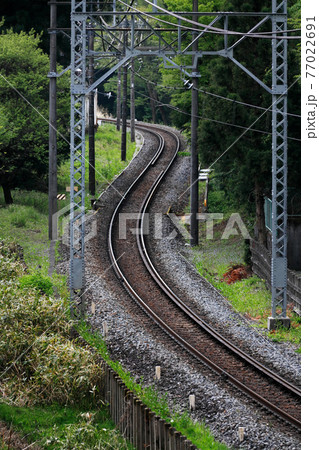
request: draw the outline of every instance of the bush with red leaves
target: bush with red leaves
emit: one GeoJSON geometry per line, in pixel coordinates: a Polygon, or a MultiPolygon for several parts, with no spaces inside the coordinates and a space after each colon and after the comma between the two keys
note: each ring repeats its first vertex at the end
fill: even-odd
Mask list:
{"type": "Polygon", "coordinates": [[[224,281],[228,284],[231,284],[241,280],[244,279],[248,278],[250,275],[247,269],[244,265],[233,265],[229,267],[229,269],[223,274],[223,278],[222,281],[224,281]]]}

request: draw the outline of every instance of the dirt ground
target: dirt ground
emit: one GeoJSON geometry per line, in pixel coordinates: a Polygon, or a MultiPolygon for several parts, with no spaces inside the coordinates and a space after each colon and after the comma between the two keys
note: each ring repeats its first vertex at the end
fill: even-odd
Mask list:
{"type": "Polygon", "coordinates": [[[13,429],[3,422],[0,422],[0,448],[9,449],[25,450],[24,449],[40,450],[40,447],[33,443],[30,444],[28,441],[16,432],[13,429]]]}

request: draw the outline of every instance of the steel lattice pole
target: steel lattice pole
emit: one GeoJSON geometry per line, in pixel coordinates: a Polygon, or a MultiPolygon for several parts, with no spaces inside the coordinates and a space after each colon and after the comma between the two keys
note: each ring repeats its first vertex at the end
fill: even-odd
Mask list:
{"type": "Polygon", "coordinates": [[[70,283],[71,305],[71,313],[75,304],[80,303],[82,312],[84,308],[84,300],[83,295],[85,282],[84,279],[84,235],[85,231],[84,227],[85,221],[85,100],[87,43],[86,34],[86,15],[80,16],[75,16],[76,13],[86,13],[86,0],[79,1],[72,0],[71,21],[71,127],[70,145],[71,143],[70,155],[71,159],[70,176],[70,283]]]}
{"type": "Polygon", "coordinates": [[[272,5],[272,11],[274,15],[272,19],[272,32],[280,39],[272,39],[272,100],[273,104],[272,123],[272,262],[271,273],[272,295],[272,318],[269,318],[268,327],[272,329],[275,325],[274,321],[279,318],[285,320],[285,325],[289,325],[289,319],[287,319],[287,302],[286,298],[287,284],[287,40],[279,37],[287,35],[283,31],[287,29],[287,4],[286,0],[273,0],[272,5]]]}
{"type": "Polygon", "coordinates": [[[57,209],[57,133],[56,129],[57,125],[57,100],[56,96],[57,88],[57,73],[56,75],[57,65],[56,61],[57,57],[57,33],[56,29],[57,23],[57,4],[51,0],[50,7],[50,71],[49,75],[50,79],[49,84],[49,240],[57,240],[57,221],[56,217],[57,209]]]}
{"type": "MultiPolygon", "coordinates": [[[[90,195],[95,196],[95,186],[96,182],[95,177],[95,125],[94,120],[95,116],[94,111],[94,106],[95,98],[94,89],[88,94],[89,102],[89,121],[88,125],[89,145],[89,191],[90,195]]],[[[92,85],[94,81],[94,57],[90,54],[89,58],[88,79],[89,85],[92,85]]],[[[88,51],[94,51],[94,31],[90,30],[88,34],[88,51]]],[[[93,28],[93,24],[91,24],[91,28],[93,28]]],[[[92,4],[91,6],[91,12],[92,10],[92,4]]]]}
{"type": "Polygon", "coordinates": [[[131,142],[135,142],[135,74],[134,69],[135,71],[135,65],[134,58],[132,58],[131,63],[130,84],[131,82],[130,101],[130,112],[131,132],[131,142]]]}
{"type": "MultiPolygon", "coordinates": [[[[198,210],[198,156],[197,139],[198,117],[198,75],[197,58],[196,54],[198,50],[198,43],[196,39],[197,33],[193,31],[193,37],[194,41],[192,45],[193,57],[192,88],[191,126],[191,187],[190,191],[191,199],[191,206],[190,229],[191,234],[190,245],[194,246],[198,245],[199,239],[198,220],[197,216],[198,210]]],[[[193,0],[193,12],[198,12],[198,0],[193,0]]],[[[193,20],[198,20],[196,15],[194,15],[193,20]]]]}

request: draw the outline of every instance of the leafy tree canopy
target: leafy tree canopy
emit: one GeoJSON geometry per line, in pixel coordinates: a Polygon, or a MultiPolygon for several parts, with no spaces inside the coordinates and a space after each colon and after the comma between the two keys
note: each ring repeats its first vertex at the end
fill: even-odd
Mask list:
{"type": "MultiPolygon", "coordinates": [[[[38,44],[48,55],[49,53],[49,36],[48,29],[50,25],[50,7],[47,1],[39,0],[15,0],[14,7],[11,0],[1,0],[0,5],[0,16],[5,18],[4,29],[11,29],[17,33],[23,31],[28,32],[34,29],[37,34],[41,35],[41,39],[38,44]]],[[[62,65],[68,65],[70,58],[70,46],[69,39],[60,32],[57,36],[57,49],[58,47],[57,58],[62,65]]],[[[57,9],[57,27],[70,27],[70,5],[59,5],[57,9]]]]}
{"type": "MultiPolygon", "coordinates": [[[[236,102],[252,104],[258,107],[267,108],[271,106],[272,97],[246,73],[228,59],[217,56],[200,59],[199,100],[199,112],[198,147],[200,159],[205,166],[213,166],[216,176],[213,189],[222,189],[231,204],[257,216],[262,210],[263,196],[271,196],[271,120],[271,112],[263,113],[263,110],[242,105],[236,102]],[[250,126],[265,133],[260,133],[253,131],[243,132],[250,126]],[[234,101],[217,98],[216,94],[234,101]]],[[[271,88],[271,40],[247,38],[234,49],[234,57],[271,88]]],[[[300,122],[297,116],[288,116],[288,134],[290,138],[288,142],[288,186],[293,195],[300,191],[300,122]]],[[[300,84],[298,80],[300,73],[300,46],[297,41],[288,41],[288,86],[291,86],[288,95],[288,112],[296,115],[300,114],[300,84]]],[[[271,2],[263,0],[219,0],[214,2],[200,2],[200,10],[204,11],[206,3],[212,10],[229,11],[258,11],[265,12],[271,10],[271,2]]],[[[179,108],[186,113],[191,111],[191,91],[171,91],[171,104],[179,108]]],[[[246,32],[257,23],[258,18],[246,17],[229,17],[229,30],[246,32]]],[[[300,28],[300,0],[288,0],[288,28],[300,28]]],[[[224,37],[208,33],[200,49],[222,49],[224,44],[224,37]]],[[[183,76],[176,71],[162,70],[163,83],[169,85],[183,86],[183,76]]],[[[190,116],[173,110],[170,116],[176,126],[190,130],[190,116]]],[[[193,2],[184,0],[165,0],[170,10],[191,10],[193,2]]],[[[258,32],[271,30],[271,24],[269,20],[264,26],[258,28],[258,32]]],[[[228,36],[229,45],[236,41],[238,37],[228,36]]],[[[219,21],[214,25],[223,28],[223,22],[219,21]]],[[[263,219],[260,215],[260,227],[263,219]]]]}
{"type": "MultiPolygon", "coordinates": [[[[27,33],[23,32],[17,33],[9,30],[0,34],[0,175],[0,182],[5,192],[5,197],[7,202],[11,201],[10,189],[17,187],[36,188],[44,188],[48,169],[48,90],[49,80],[47,76],[49,72],[49,57],[39,48],[40,36],[33,31],[27,33]]],[[[66,134],[69,121],[68,117],[69,103],[69,85],[68,78],[64,76],[59,79],[57,92],[58,98],[58,129],[62,134],[66,134]]],[[[58,156],[61,161],[68,153],[68,144],[62,139],[58,139],[58,156]]]]}

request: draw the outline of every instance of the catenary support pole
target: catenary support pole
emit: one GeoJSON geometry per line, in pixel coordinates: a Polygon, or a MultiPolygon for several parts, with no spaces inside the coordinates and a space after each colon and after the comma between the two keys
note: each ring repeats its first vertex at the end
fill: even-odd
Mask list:
{"type": "MultiPolygon", "coordinates": [[[[126,161],[126,149],[127,145],[126,144],[127,122],[127,70],[127,65],[126,63],[123,67],[123,88],[122,111],[122,124],[121,147],[121,159],[122,161],[126,161]]],[[[127,31],[124,31],[124,55],[126,51],[127,41],[127,31]]],[[[125,28],[127,28],[128,27],[127,20],[125,22],[125,28]]]]}
{"type": "Polygon", "coordinates": [[[278,324],[289,327],[291,321],[287,316],[287,88],[287,40],[285,39],[287,26],[287,0],[272,0],[272,31],[284,39],[272,39],[272,46],[272,158],[272,255],[271,274],[272,296],[272,317],[268,317],[268,329],[274,329],[278,324]]]}
{"type": "Polygon", "coordinates": [[[121,146],[121,160],[124,161],[126,160],[126,144],[127,122],[127,66],[123,66],[123,88],[122,109],[122,125],[121,146]]]}
{"type": "MultiPolygon", "coordinates": [[[[198,156],[197,139],[198,117],[198,71],[196,53],[198,49],[198,43],[196,39],[192,45],[193,56],[192,89],[191,125],[191,211],[190,226],[191,238],[190,243],[192,247],[198,245],[198,222],[197,218],[198,208],[198,156]]],[[[193,12],[198,12],[198,0],[193,0],[193,12]]],[[[197,17],[195,14],[192,19],[197,22],[197,17]]],[[[197,33],[193,32],[193,41],[196,37],[197,33]]]]}
{"type": "Polygon", "coordinates": [[[57,239],[57,220],[56,216],[57,208],[57,134],[56,130],[57,122],[56,104],[57,82],[57,76],[56,72],[57,66],[56,62],[57,54],[57,37],[56,33],[57,21],[57,6],[55,1],[50,1],[50,72],[48,76],[50,77],[49,85],[49,239],[53,240],[57,239]]]}
{"type": "Polygon", "coordinates": [[[85,105],[86,83],[86,64],[88,53],[87,45],[86,4],[86,0],[72,0],[71,7],[71,109],[70,132],[70,225],[70,279],[71,315],[74,315],[76,308],[80,308],[82,315],[85,309],[85,266],[84,262],[85,230],[85,105]],[[80,12],[81,17],[77,16],[80,12]]]}
{"type": "Polygon", "coordinates": [[[135,142],[135,71],[134,73],[135,67],[134,58],[132,58],[131,63],[131,71],[130,75],[131,77],[130,81],[131,85],[130,98],[130,107],[131,137],[131,142],[135,142]]]}
{"type": "Polygon", "coordinates": [[[121,123],[121,67],[119,67],[118,70],[118,74],[117,93],[117,114],[116,123],[117,131],[120,131],[121,123]]]}
{"type": "MultiPolygon", "coordinates": [[[[95,196],[95,134],[94,109],[95,93],[93,89],[88,95],[89,99],[89,121],[88,125],[89,145],[89,191],[90,195],[95,196]]],[[[88,80],[89,85],[92,85],[94,81],[94,57],[89,55],[88,80]]],[[[89,29],[88,34],[88,48],[89,52],[94,51],[94,31],[89,29]]],[[[93,25],[91,23],[91,28],[93,25]]],[[[91,7],[92,10],[92,4],[91,7]]]]}

